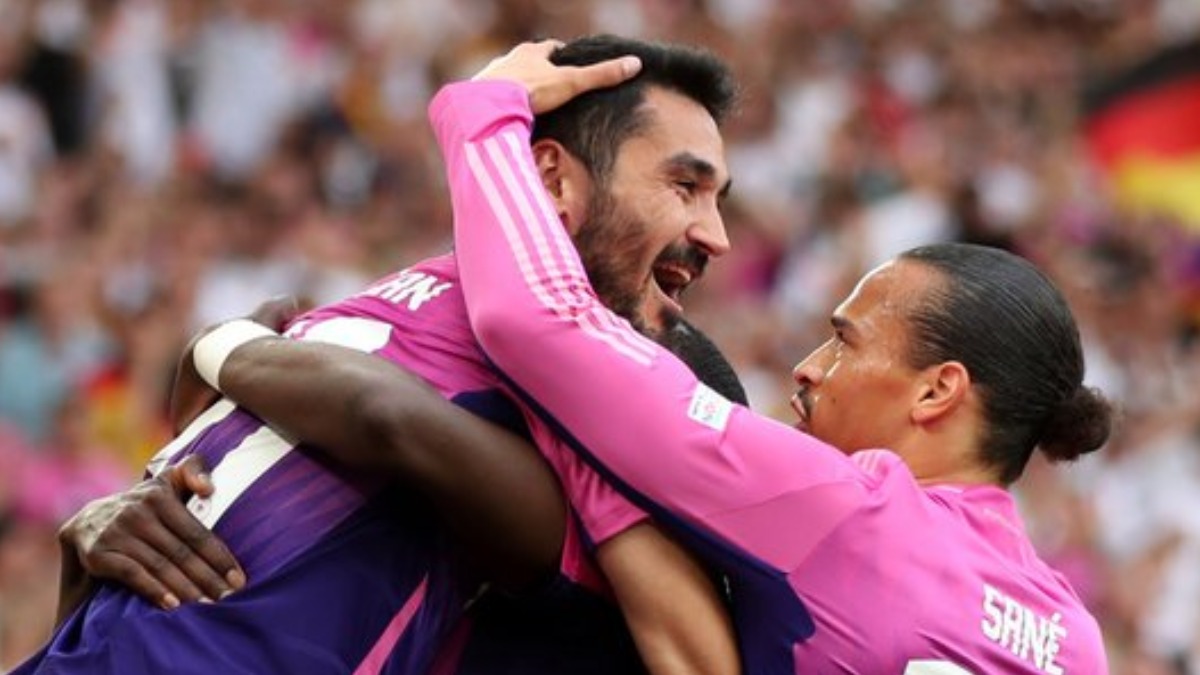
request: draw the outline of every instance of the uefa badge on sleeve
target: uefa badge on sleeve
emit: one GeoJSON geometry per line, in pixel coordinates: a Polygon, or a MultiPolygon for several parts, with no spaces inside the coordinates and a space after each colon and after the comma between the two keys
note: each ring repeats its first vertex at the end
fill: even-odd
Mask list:
{"type": "Polygon", "coordinates": [[[690,418],[717,431],[724,431],[732,409],[732,403],[702,383],[698,383],[691,400],[688,413],[690,418]]]}

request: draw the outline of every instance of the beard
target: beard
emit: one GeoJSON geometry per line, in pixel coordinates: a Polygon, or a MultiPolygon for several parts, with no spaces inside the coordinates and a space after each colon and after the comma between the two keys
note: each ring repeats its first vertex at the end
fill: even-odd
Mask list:
{"type": "Polygon", "coordinates": [[[678,318],[665,311],[658,317],[645,317],[640,312],[646,292],[646,281],[641,265],[645,255],[644,249],[649,227],[645,222],[620,207],[607,189],[598,185],[589,200],[586,216],[573,239],[590,282],[601,302],[616,314],[627,320],[641,333],[653,338],[662,330],[677,323],[678,318]],[[650,326],[654,318],[660,325],[650,326]]]}

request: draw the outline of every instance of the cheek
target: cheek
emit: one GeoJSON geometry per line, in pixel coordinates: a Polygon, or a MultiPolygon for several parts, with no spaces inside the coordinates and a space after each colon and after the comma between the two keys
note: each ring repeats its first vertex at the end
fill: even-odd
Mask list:
{"type": "Polygon", "coordinates": [[[684,240],[685,227],[679,227],[677,215],[673,221],[669,210],[650,204],[635,202],[625,208],[620,209],[621,214],[620,221],[625,229],[625,238],[631,251],[644,267],[649,267],[658,256],[671,245],[684,240]]]}
{"type": "Polygon", "coordinates": [[[874,394],[870,389],[870,380],[857,364],[850,360],[835,356],[824,371],[824,379],[816,391],[816,409],[824,408],[828,419],[839,419],[845,423],[847,417],[863,419],[861,413],[864,407],[869,407],[874,394]]]}
{"type": "Polygon", "coordinates": [[[645,191],[625,203],[639,220],[650,225],[651,231],[659,242],[664,245],[681,238],[685,235],[691,218],[686,207],[682,204],[675,190],[670,187],[645,191]]]}
{"type": "Polygon", "coordinates": [[[880,368],[879,364],[855,364],[862,367],[844,367],[836,386],[831,391],[836,408],[848,427],[846,432],[861,437],[874,435],[875,431],[886,426],[903,403],[906,390],[905,382],[892,371],[880,368]]]}

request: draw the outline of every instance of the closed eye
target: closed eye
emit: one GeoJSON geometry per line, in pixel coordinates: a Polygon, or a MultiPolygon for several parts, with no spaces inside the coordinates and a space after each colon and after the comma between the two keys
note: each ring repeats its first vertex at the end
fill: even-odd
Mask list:
{"type": "Polygon", "coordinates": [[[850,341],[850,334],[854,332],[853,325],[847,320],[840,316],[835,316],[831,318],[831,324],[834,334],[834,340],[840,345],[847,345],[850,341]]]}
{"type": "Polygon", "coordinates": [[[675,182],[675,186],[686,195],[690,196],[695,194],[699,186],[699,185],[696,181],[688,180],[679,180],[675,182]]]}

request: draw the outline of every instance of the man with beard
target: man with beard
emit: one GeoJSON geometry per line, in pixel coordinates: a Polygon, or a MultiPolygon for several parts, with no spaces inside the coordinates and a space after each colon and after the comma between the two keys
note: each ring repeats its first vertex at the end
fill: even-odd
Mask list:
{"type": "MultiPolygon", "coordinates": [[[[487,366],[467,327],[453,258],[446,255],[395,274],[347,301],[306,313],[288,325],[289,341],[262,360],[282,359],[270,384],[281,394],[315,388],[316,413],[335,408],[339,415],[316,415],[312,406],[256,404],[246,410],[224,400],[205,408],[185,402],[177,408],[179,420],[196,419],[153,461],[150,472],[197,454],[212,468],[213,490],[189,501],[191,512],[225,541],[238,561],[161,495],[139,503],[122,497],[93,505],[64,530],[66,578],[80,579],[79,564],[94,575],[119,579],[165,608],[148,607],[127,590],[105,585],[68,618],[45,650],[15,672],[425,672],[464,603],[463,575],[442,535],[409,491],[382,481],[379,471],[356,471],[328,462],[323,452],[400,474],[430,501],[474,554],[467,562],[487,561],[486,576],[524,588],[558,561],[564,578],[604,591],[584,554],[584,541],[592,542],[648,664],[654,672],[732,672],[738,668],[720,601],[700,569],[589,472],[552,463],[582,498],[565,522],[552,484],[536,475],[543,466],[523,460],[515,437],[496,438],[492,429],[465,416],[436,438],[378,432],[388,420],[386,402],[357,398],[348,406],[331,406],[342,380],[323,377],[319,358],[298,371],[287,358],[320,356],[336,364],[339,352],[329,342],[376,354],[406,366],[464,409],[514,429],[522,416],[502,394],[508,389],[487,366]],[[456,448],[492,448],[497,461],[456,462],[456,448]],[[130,539],[102,530],[146,509],[130,539]],[[640,603],[647,586],[672,591],[676,603],[640,603]],[[403,462],[397,455],[423,448],[422,460],[403,462]],[[310,442],[299,446],[271,427],[310,442]]],[[[680,294],[728,244],[716,205],[728,186],[718,125],[733,99],[728,73],[713,57],[690,50],[601,37],[578,40],[559,52],[559,61],[597,74],[594,85],[615,84],[629,75],[605,60],[633,52],[645,63],[640,78],[613,89],[594,92],[542,119],[532,144],[544,185],[559,215],[589,253],[590,271],[612,306],[650,335],[667,338],[688,330],[676,324],[680,294]],[[663,209],[661,195],[688,199],[688,208],[663,209]],[[664,114],[676,121],[671,127],[646,124],[664,114]]],[[[542,582],[532,600],[547,610],[523,634],[487,639],[509,614],[488,614],[458,662],[449,655],[441,666],[460,672],[626,672],[637,667],[623,649],[618,617],[571,587],[542,582]],[[530,649],[505,651],[517,637],[533,638],[530,649]]],[[[530,433],[544,448],[553,445],[551,429],[529,417],[530,433]]]]}
{"type": "MultiPolygon", "coordinates": [[[[1040,559],[1009,491],[1036,451],[1052,462],[1072,461],[1103,446],[1111,432],[1114,409],[1101,393],[1083,384],[1085,365],[1078,329],[1068,303],[1048,278],[1027,260],[999,249],[956,243],[912,248],[869,272],[830,316],[830,338],[795,367],[795,429],[725,400],[698,380],[678,359],[620,322],[590,293],[587,277],[542,193],[526,188],[535,164],[525,144],[533,114],[570,98],[579,74],[547,61],[552,44],[522,44],[471,81],[449,84],[434,97],[429,114],[445,158],[454,211],[456,255],[469,318],[482,348],[537,411],[574,440],[570,446],[728,575],[745,667],[752,673],[943,673],[1107,673],[1104,643],[1097,622],[1066,579],[1040,559]]],[[[221,356],[243,357],[227,342],[220,354],[197,349],[197,363],[213,382],[221,381],[221,356]]]]}

